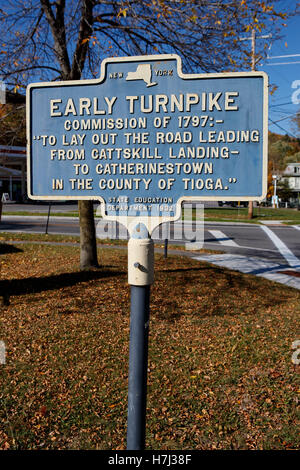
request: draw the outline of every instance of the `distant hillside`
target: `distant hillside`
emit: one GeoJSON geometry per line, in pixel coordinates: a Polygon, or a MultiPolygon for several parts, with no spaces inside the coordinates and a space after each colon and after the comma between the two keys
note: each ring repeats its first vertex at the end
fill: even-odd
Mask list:
{"type": "Polygon", "coordinates": [[[278,173],[284,170],[286,166],[290,163],[300,163],[300,138],[293,138],[287,135],[282,135],[270,132],[269,133],[268,141],[269,147],[268,151],[269,163],[269,167],[272,172],[276,172],[278,173]]]}

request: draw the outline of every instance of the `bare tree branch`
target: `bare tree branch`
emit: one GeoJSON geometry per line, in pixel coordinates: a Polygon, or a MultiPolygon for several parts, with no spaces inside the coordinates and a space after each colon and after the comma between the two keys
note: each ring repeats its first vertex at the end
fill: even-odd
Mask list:
{"type": "Polygon", "coordinates": [[[56,16],[55,16],[51,6],[49,0],[40,0],[43,9],[46,17],[51,28],[54,40],[55,47],[54,47],[56,54],[58,60],[61,68],[63,79],[67,79],[70,74],[71,70],[68,52],[67,47],[65,29],[64,17],[65,5],[65,0],[60,0],[55,2],[56,10],[56,16]]]}

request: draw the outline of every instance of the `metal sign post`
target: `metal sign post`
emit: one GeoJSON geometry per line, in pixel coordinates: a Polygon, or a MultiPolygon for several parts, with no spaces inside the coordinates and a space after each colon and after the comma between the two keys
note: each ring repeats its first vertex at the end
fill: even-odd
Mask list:
{"type": "MultiPolygon", "coordinates": [[[[131,312],[128,411],[128,450],[143,449],[145,439],[145,422],[150,289],[154,276],[153,245],[151,234],[161,223],[179,220],[183,201],[258,201],[264,199],[267,191],[268,78],[262,71],[210,74],[183,74],[180,57],[170,54],[106,59],[102,62],[100,79],[30,84],[27,90],[28,194],[31,199],[56,200],[97,200],[101,203],[101,214],[104,219],[121,223],[126,227],[130,235],[128,246],[128,279],[131,290],[131,312]]],[[[164,253],[167,257],[167,240],[164,253]]]]}
{"type": "Polygon", "coordinates": [[[127,450],[143,450],[145,445],[146,400],[147,390],[148,339],[149,325],[149,318],[150,286],[154,281],[154,244],[146,228],[143,224],[139,224],[135,229],[128,243],[128,282],[131,287],[130,341],[129,360],[128,401],[127,450]]]}

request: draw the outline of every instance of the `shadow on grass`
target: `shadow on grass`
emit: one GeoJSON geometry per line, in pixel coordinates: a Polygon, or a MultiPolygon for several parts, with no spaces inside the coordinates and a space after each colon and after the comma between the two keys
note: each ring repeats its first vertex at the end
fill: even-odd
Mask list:
{"type": "Polygon", "coordinates": [[[0,280],[0,294],[3,298],[3,305],[9,305],[9,296],[23,295],[58,289],[75,285],[81,282],[85,282],[93,280],[102,279],[123,275],[127,273],[120,271],[100,270],[83,271],[70,273],[64,273],[42,277],[30,277],[23,279],[0,280]]]}
{"type": "Polygon", "coordinates": [[[165,269],[164,268],[156,270],[163,273],[188,273],[200,271],[205,272],[203,271],[211,270],[215,272],[223,272],[222,268],[218,268],[217,266],[203,266],[199,267],[189,267],[185,268],[165,269]]]}
{"type": "Polygon", "coordinates": [[[10,244],[2,243],[0,243],[0,255],[5,254],[14,253],[23,252],[23,250],[16,247],[10,244]]]}
{"type": "MultiPolygon", "coordinates": [[[[254,275],[260,272],[271,272],[275,270],[277,271],[279,267],[284,268],[287,266],[285,265],[280,265],[271,268],[259,270],[254,270],[250,272],[246,273],[239,272],[234,270],[231,271],[230,268],[214,265],[204,265],[206,266],[194,267],[181,268],[169,269],[160,269],[159,271],[162,273],[179,273],[186,274],[184,278],[186,282],[194,282],[195,280],[188,276],[198,272],[199,274],[203,273],[208,272],[210,276],[210,281],[215,278],[216,275],[221,275],[227,283],[227,287],[247,288],[251,291],[261,288],[256,284],[260,282],[264,284],[260,287],[265,290],[265,286],[264,282],[269,282],[257,277],[254,275]]],[[[206,282],[209,282],[208,278],[206,282]]]]}
{"type": "Polygon", "coordinates": [[[156,308],[156,312],[162,319],[173,322],[184,315],[190,315],[199,319],[206,317],[218,317],[248,315],[255,316],[258,312],[281,305],[290,301],[291,292],[283,286],[253,275],[244,274],[221,267],[205,265],[197,267],[173,268],[160,269],[160,280],[164,282],[164,294],[156,308]],[[180,289],[180,295],[174,295],[174,288],[180,289]]]}

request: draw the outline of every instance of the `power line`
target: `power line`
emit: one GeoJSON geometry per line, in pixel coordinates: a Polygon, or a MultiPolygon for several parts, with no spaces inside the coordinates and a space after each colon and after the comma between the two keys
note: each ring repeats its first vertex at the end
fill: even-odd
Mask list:
{"type": "Polygon", "coordinates": [[[281,110],[272,110],[272,112],[271,110],[272,114],[275,114],[288,115],[290,116],[296,114],[298,113],[289,112],[291,111],[281,110]]]}
{"type": "Polygon", "coordinates": [[[267,56],[267,59],[272,59],[285,58],[296,57],[300,57],[300,54],[289,54],[287,55],[271,56],[267,56]]]}
{"type": "Polygon", "coordinates": [[[285,65],[292,65],[299,64],[300,62],[300,61],[295,61],[293,62],[287,62],[271,63],[265,63],[264,66],[270,66],[285,65]]]}
{"type": "Polygon", "coordinates": [[[269,117],[269,121],[273,122],[271,123],[273,124],[282,130],[287,134],[288,134],[293,137],[297,139],[299,138],[297,137],[290,132],[285,129],[279,125],[270,118],[269,117]]]}
{"type": "Polygon", "coordinates": [[[290,98],[290,93],[289,95],[283,96],[279,96],[278,95],[277,100],[285,100],[290,98]]]}
{"type": "Polygon", "coordinates": [[[276,121],[273,121],[274,124],[287,119],[291,119],[292,116],[295,116],[299,113],[292,113],[294,114],[290,114],[290,115],[280,119],[276,121]]]}
{"type": "Polygon", "coordinates": [[[291,101],[290,102],[282,103],[278,104],[270,105],[270,108],[273,107],[281,106],[293,104],[291,101]]]}

